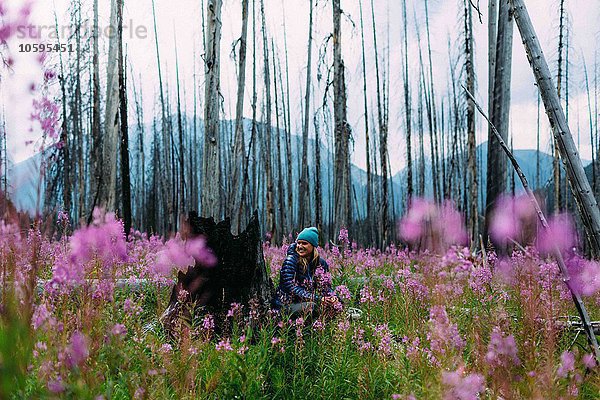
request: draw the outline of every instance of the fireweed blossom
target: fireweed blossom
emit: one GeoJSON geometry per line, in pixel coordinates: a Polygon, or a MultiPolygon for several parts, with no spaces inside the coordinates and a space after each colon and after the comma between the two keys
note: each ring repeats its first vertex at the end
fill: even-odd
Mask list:
{"type": "Polygon", "coordinates": [[[72,368],[76,366],[80,365],[87,359],[89,355],[88,340],[83,334],[76,330],[71,336],[70,343],[67,349],[67,359],[68,365],[72,368]]]}
{"type": "Polygon", "coordinates": [[[430,329],[426,336],[430,342],[430,346],[432,351],[439,354],[445,354],[447,350],[456,349],[461,350],[465,347],[465,342],[461,337],[458,331],[458,327],[449,320],[445,307],[437,305],[431,307],[429,321],[430,329]]]}
{"type": "Polygon", "coordinates": [[[152,271],[159,276],[165,276],[170,275],[174,268],[182,271],[186,271],[187,267],[192,266],[197,262],[206,267],[211,267],[215,265],[217,260],[213,253],[206,245],[205,239],[201,237],[191,239],[184,242],[178,234],[175,238],[168,240],[161,251],[157,253],[156,260],[152,267],[152,271]]]}
{"type": "Polygon", "coordinates": [[[591,260],[587,260],[576,255],[566,261],[567,268],[570,278],[570,285],[575,291],[577,293],[583,296],[593,296],[599,292],[600,292],[600,265],[597,261],[591,260]]]}
{"type": "Polygon", "coordinates": [[[33,102],[33,111],[30,116],[30,120],[39,122],[39,124],[45,137],[47,137],[52,140],[58,139],[59,133],[59,107],[57,103],[44,96],[40,100],[34,99],[33,102]]]}
{"type": "Polygon", "coordinates": [[[526,195],[514,197],[504,196],[498,199],[495,206],[490,224],[490,235],[493,241],[502,245],[507,245],[511,240],[519,240],[525,231],[535,230],[537,226],[537,215],[534,207],[531,201],[526,195]]]}
{"type": "Polygon", "coordinates": [[[562,254],[573,249],[577,242],[577,234],[570,216],[562,214],[550,218],[547,229],[541,229],[536,241],[536,246],[541,255],[550,255],[556,247],[562,254]]]}
{"type": "Polygon", "coordinates": [[[484,383],[485,381],[483,376],[479,374],[471,374],[464,376],[462,369],[462,368],[452,372],[442,372],[442,383],[447,386],[447,390],[444,394],[444,400],[479,400],[479,393],[483,392],[485,388],[484,383]]]}
{"type": "Polygon", "coordinates": [[[505,336],[498,327],[495,327],[490,338],[485,359],[488,364],[493,367],[509,367],[513,365],[517,366],[521,363],[517,354],[518,352],[515,339],[513,335],[509,335],[505,336]]]}
{"type": "Polygon", "coordinates": [[[120,261],[125,261],[127,258],[127,252],[125,238],[122,221],[118,220],[113,212],[104,214],[103,210],[94,209],[94,224],[77,230],[70,239],[71,255],[71,262],[76,263],[86,263],[96,257],[103,262],[103,267],[109,267],[120,261]]]}
{"type": "Polygon", "coordinates": [[[433,250],[443,250],[454,244],[459,245],[463,245],[467,243],[468,237],[463,221],[463,216],[455,209],[454,204],[450,201],[445,202],[442,206],[437,206],[433,203],[424,199],[413,200],[407,213],[401,220],[398,225],[398,230],[402,239],[411,244],[422,244],[426,249],[433,250]]]}
{"type": "Polygon", "coordinates": [[[564,351],[561,355],[561,362],[558,368],[556,373],[558,377],[562,378],[566,378],[570,372],[574,371],[575,362],[575,358],[573,353],[568,351],[564,351]]]}

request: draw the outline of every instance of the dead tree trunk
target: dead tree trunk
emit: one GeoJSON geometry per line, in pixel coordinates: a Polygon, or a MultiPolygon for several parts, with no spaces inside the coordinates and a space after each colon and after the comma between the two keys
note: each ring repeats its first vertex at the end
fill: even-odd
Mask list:
{"type": "MultiPolygon", "coordinates": [[[[468,175],[470,194],[469,205],[470,205],[468,225],[471,243],[477,243],[478,231],[478,186],[476,150],[476,143],[475,108],[473,102],[467,102],[467,109],[468,161],[468,175]]],[[[467,90],[474,94],[475,87],[474,50],[473,41],[472,18],[472,12],[469,2],[464,0],[464,7],[465,13],[464,17],[465,37],[465,62],[466,82],[467,90]]]]}
{"type": "Polygon", "coordinates": [[[238,73],[235,129],[235,136],[233,160],[234,165],[233,176],[229,198],[232,203],[232,208],[230,208],[230,215],[232,219],[232,228],[235,235],[240,231],[240,220],[238,211],[242,206],[242,194],[240,189],[242,176],[243,161],[245,154],[245,140],[243,120],[243,115],[246,67],[247,32],[248,20],[248,0],[243,0],[242,5],[242,28],[239,43],[238,73]]]}
{"type": "Polygon", "coordinates": [[[554,87],[548,65],[545,59],[539,42],[525,6],[523,0],[509,0],[514,7],[515,19],[520,33],[547,113],[554,137],[559,147],[561,158],[565,164],[568,178],[584,224],[593,257],[598,257],[600,253],[600,213],[582,164],[575,144],[561,106],[559,97],[554,87]]]}
{"type": "Polygon", "coordinates": [[[221,182],[219,148],[219,103],[220,81],[220,60],[221,16],[222,0],[208,0],[207,5],[207,29],[205,64],[205,103],[204,118],[205,127],[203,167],[202,202],[202,215],[207,216],[218,217],[220,213],[220,186],[221,182]]]}
{"type": "Polygon", "coordinates": [[[310,223],[310,201],[309,186],[308,145],[308,135],[310,126],[309,124],[311,84],[312,58],[312,41],[313,19],[313,1],[309,0],[309,20],[308,43],[307,63],[306,82],[304,103],[304,107],[302,141],[302,169],[300,183],[299,199],[300,213],[300,225],[304,226],[310,223]]]}
{"type": "Polygon", "coordinates": [[[271,98],[271,82],[270,73],[269,50],[266,28],[265,12],[264,5],[264,0],[261,0],[261,12],[262,26],[263,46],[264,68],[264,76],[266,99],[266,113],[265,111],[266,120],[264,124],[265,128],[265,142],[264,163],[266,175],[266,232],[270,233],[272,238],[277,236],[275,221],[273,199],[274,194],[273,185],[273,177],[271,141],[272,141],[271,126],[271,113],[272,109],[271,98]]]}
{"type": "Polygon", "coordinates": [[[284,4],[285,4],[282,0],[283,18],[284,41],[285,53],[286,85],[286,95],[285,95],[287,107],[286,112],[286,120],[287,124],[285,142],[287,165],[287,205],[289,216],[288,220],[289,224],[286,230],[287,232],[292,233],[293,228],[297,222],[294,217],[292,181],[293,181],[292,166],[291,143],[291,121],[289,76],[289,66],[287,42],[287,35],[285,11],[284,4]]]}
{"type": "Polygon", "coordinates": [[[349,194],[351,183],[349,173],[349,149],[350,127],[347,121],[347,98],[344,74],[344,65],[341,52],[341,13],[340,0],[333,0],[333,28],[334,68],[334,78],[333,82],[334,92],[335,149],[335,182],[334,187],[335,207],[334,220],[336,232],[342,227],[348,228],[351,222],[351,200],[349,194]]]}
{"type": "MultiPolygon", "coordinates": [[[[318,117],[316,113],[314,116],[315,138],[315,210],[315,223],[318,230],[322,232],[323,221],[322,218],[322,195],[321,174],[320,135],[320,128],[318,122],[318,117]]],[[[322,245],[324,244],[323,236],[322,233],[319,237],[322,245]]]]}
{"type": "Polygon", "coordinates": [[[93,190],[92,194],[94,197],[89,202],[92,206],[92,210],[89,209],[88,224],[92,221],[93,209],[97,204],[97,200],[99,196],[102,184],[102,141],[100,117],[100,89],[99,66],[99,62],[98,11],[98,0],[94,0],[93,7],[92,54],[93,73],[92,74],[92,116],[91,133],[92,139],[92,158],[91,163],[92,167],[91,186],[93,190]]]}
{"type": "Polygon", "coordinates": [[[275,137],[276,145],[276,155],[277,177],[277,206],[278,214],[277,225],[279,228],[279,236],[274,238],[276,244],[280,244],[280,237],[289,232],[286,231],[286,217],[284,197],[285,196],[282,169],[282,164],[283,160],[281,148],[281,139],[279,103],[279,99],[277,79],[281,72],[279,67],[279,58],[276,54],[274,40],[272,37],[271,43],[273,60],[273,73],[275,110],[276,124],[276,133],[275,137]]]}
{"type": "MultiPolygon", "coordinates": [[[[179,224],[180,214],[184,216],[186,204],[185,166],[184,163],[184,154],[185,150],[184,139],[184,132],[181,107],[180,84],[179,68],[177,46],[177,41],[174,32],[174,44],[175,52],[176,74],[177,98],[177,116],[178,138],[178,155],[179,171],[178,194],[177,192],[178,202],[176,203],[175,222],[175,230],[179,224]]],[[[172,145],[175,147],[173,142],[172,145]]]]}
{"type": "MultiPolygon", "coordinates": [[[[556,260],[564,282],[571,294],[589,342],[597,362],[600,361],[600,351],[593,326],[588,313],[581,297],[577,290],[570,281],[570,276],[562,254],[558,247],[554,245],[552,253],[556,260]]],[[[494,134],[497,138],[501,148],[510,160],[515,172],[517,173],[526,192],[535,209],[543,229],[548,230],[549,226],[545,217],[527,181],[526,177],[522,171],[512,152],[508,148],[502,137],[495,127],[477,104],[473,94],[467,91],[467,97],[474,103],[478,110],[487,121],[494,134]]],[[[548,79],[551,88],[551,79],[548,79]]],[[[543,56],[540,51],[541,58],[543,61],[543,56]]],[[[546,64],[546,71],[549,72],[546,64]]],[[[536,41],[535,36],[531,36],[536,41]]],[[[547,77],[550,77],[549,73],[547,77]]]]}
{"type": "MultiPolygon", "coordinates": [[[[562,208],[561,183],[561,176],[560,159],[558,145],[554,139],[553,144],[553,190],[554,196],[553,207],[554,213],[559,214],[562,208]]],[[[564,0],[561,0],[559,10],[560,15],[559,20],[559,33],[558,54],[556,90],[560,101],[562,93],[562,80],[563,76],[562,72],[563,68],[563,48],[564,26],[564,0]]]]}
{"type": "Polygon", "coordinates": [[[365,129],[366,153],[366,168],[367,180],[366,189],[367,195],[366,212],[367,236],[367,243],[372,246],[375,235],[373,231],[375,226],[372,215],[373,209],[372,175],[371,168],[369,130],[369,119],[368,108],[366,68],[364,32],[364,28],[362,6],[362,1],[359,1],[362,53],[363,90],[365,129]]]}
{"type": "Polygon", "coordinates": [[[382,100],[379,69],[379,58],[377,42],[377,35],[375,17],[375,12],[373,0],[371,0],[372,26],[375,57],[375,65],[376,85],[379,133],[379,145],[380,155],[382,188],[381,201],[381,236],[383,247],[387,245],[390,236],[389,227],[388,171],[387,164],[387,156],[388,158],[387,145],[388,129],[387,110],[385,104],[385,82],[383,90],[384,92],[382,100]]]}
{"type": "Polygon", "coordinates": [[[408,41],[406,7],[406,0],[402,0],[402,7],[404,31],[403,46],[403,54],[404,52],[403,62],[404,66],[403,71],[404,98],[405,108],[406,138],[407,176],[407,204],[410,204],[413,194],[413,175],[411,135],[412,136],[411,104],[412,100],[411,101],[409,74],[408,53],[408,41]]]}
{"type": "MultiPolygon", "coordinates": [[[[493,125],[497,128],[506,143],[508,136],[510,98],[510,89],[512,54],[513,21],[511,5],[505,1],[501,1],[499,5],[498,18],[498,28],[496,46],[493,99],[493,105],[491,117],[493,125]]],[[[507,163],[506,156],[502,151],[494,134],[490,131],[488,135],[487,193],[486,198],[486,236],[489,223],[489,217],[499,195],[506,190],[507,172],[507,163]]]]}
{"type": "Polygon", "coordinates": [[[169,305],[161,317],[161,321],[170,332],[176,320],[186,308],[183,304],[193,304],[197,307],[204,306],[206,311],[214,315],[218,327],[223,320],[232,303],[245,304],[245,308],[259,313],[264,316],[269,309],[274,290],[272,282],[268,275],[263,253],[257,212],[255,211],[246,229],[238,235],[232,235],[229,218],[216,224],[213,218],[201,218],[194,212],[190,212],[188,222],[192,237],[201,236],[206,237],[206,244],[217,258],[217,265],[205,268],[197,263],[194,267],[188,267],[186,273],[179,271],[176,283],[172,290],[169,305]],[[188,291],[189,296],[179,296],[182,290],[188,291]],[[181,298],[186,298],[182,303],[181,298]]]}
{"type": "Polygon", "coordinates": [[[126,62],[122,44],[123,32],[122,5],[118,11],[118,26],[119,54],[118,71],[119,87],[119,102],[120,106],[119,115],[120,137],[121,179],[121,188],[122,216],[124,224],[124,230],[126,237],[129,233],[132,225],[131,206],[131,191],[130,178],[129,151],[127,99],[126,72],[125,68],[126,62]]]}
{"type": "MultiPolygon", "coordinates": [[[[103,177],[105,184],[100,194],[100,200],[99,204],[109,210],[114,211],[116,207],[117,157],[119,96],[118,77],[118,35],[114,35],[110,39],[109,43],[106,94],[105,121],[105,128],[103,145],[103,177]]],[[[123,0],[111,0],[111,10],[110,23],[113,28],[113,32],[117,31],[119,22],[118,17],[123,7],[123,0]]]]}

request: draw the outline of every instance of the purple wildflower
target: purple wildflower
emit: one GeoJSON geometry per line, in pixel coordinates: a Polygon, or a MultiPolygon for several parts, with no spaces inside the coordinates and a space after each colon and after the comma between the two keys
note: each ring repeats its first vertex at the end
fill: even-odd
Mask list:
{"type": "Polygon", "coordinates": [[[572,249],[575,244],[577,235],[572,222],[568,215],[565,214],[552,217],[548,223],[549,227],[541,231],[536,242],[536,246],[541,254],[551,254],[555,248],[563,253],[568,250],[572,249]]]}
{"type": "Polygon", "coordinates": [[[432,306],[430,310],[430,320],[429,318],[430,330],[427,335],[427,336],[430,341],[431,350],[438,353],[444,354],[447,349],[455,348],[461,350],[465,345],[465,341],[461,338],[456,325],[451,323],[446,312],[445,307],[437,305],[439,306],[432,306]]]}
{"type": "Polygon", "coordinates": [[[478,394],[482,392],[485,388],[484,384],[485,380],[480,374],[470,374],[463,377],[463,373],[460,368],[456,371],[452,372],[442,372],[442,382],[449,387],[444,395],[444,399],[449,400],[476,400],[479,398],[478,394]]]}
{"type": "Polygon", "coordinates": [[[52,314],[48,309],[45,303],[36,306],[32,318],[32,327],[36,330],[44,325],[47,321],[51,320],[52,314]]]}
{"type": "Polygon", "coordinates": [[[517,349],[516,342],[513,335],[504,336],[498,327],[493,329],[488,347],[488,350],[486,354],[486,360],[490,365],[500,367],[502,366],[507,367],[511,365],[519,365],[520,361],[517,354],[517,349]]]}
{"type": "Polygon", "coordinates": [[[160,347],[160,352],[164,354],[168,354],[168,353],[172,352],[173,348],[170,344],[166,343],[160,347]]]}
{"type": "Polygon", "coordinates": [[[561,355],[561,362],[557,370],[557,376],[561,378],[565,378],[568,376],[569,372],[574,371],[575,362],[575,358],[573,353],[568,351],[564,351],[561,355]]]}
{"type": "Polygon", "coordinates": [[[348,288],[344,285],[339,285],[334,290],[336,295],[342,300],[350,300],[351,296],[351,294],[348,288]]]}
{"type": "Polygon", "coordinates": [[[125,325],[117,323],[117,324],[114,325],[111,330],[111,335],[119,337],[123,337],[127,334],[127,330],[125,326],[125,325]]]}
{"type": "Polygon", "coordinates": [[[71,336],[70,343],[67,350],[68,358],[69,362],[72,367],[79,365],[87,359],[89,355],[88,343],[88,339],[82,334],[78,331],[75,331],[71,336]]]}
{"type": "Polygon", "coordinates": [[[229,337],[218,342],[215,346],[217,351],[232,351],[233,349],[231,345],[229,337]]]}
{"type": "Polygon", "coordinates": [[[60,376],[55,379],[51,380],[49,380],[47,384],[48,390],[52,393],[58,394],[64,392],[65,390],[65,386],[63,382],[61,377],[60,376]]]}
{"type": "Polygon", "coordinates": [[[512,198],[506,196],[497,200],[490,226],[490,235],[495,242],[505,244],[511,239],[518,240],[524,229],[535,226],[537,216],[530,199],[526,196],[520,196],[512,198]]]}
{"type": "Polygon", "coordinates": [[[349,244],[349,240],[348,229],[344,227],[342,227],[339,232],[338,239],[339,242],[345,244],[343,245],[347,245],[349,244]]]}
{"type": "Polygon", "coordinates": [[[206,331],[211,333],[214,328],[214,319],[212,315],[211,314],[207,314],[204,318],[202,324],[202,328],[206,331]]]}
{"type": "Polygon", "coordinates": [[[589,369],[592,369],[596,367],[597,365],[595,358],[593,354],[586,354],[582,357],[582,361],[585,367],[589,369]]]}

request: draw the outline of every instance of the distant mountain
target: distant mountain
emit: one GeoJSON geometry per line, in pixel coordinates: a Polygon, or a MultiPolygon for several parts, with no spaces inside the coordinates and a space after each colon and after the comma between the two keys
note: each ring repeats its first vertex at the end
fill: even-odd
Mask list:
{"type": "MultiPolygon", "coordinates": [[[[37,208],[40,177],[40,154],[14,165],[9,172],[10,196],[18,209],[33,213],[37,208]]],[[[333,199],[330,195],[332,191],[334,167],[334,154],[326,149],[326,144],[321,142],[321,179],[323,216],[327,222],[332,213],[333,199]]],[[[354,217],[364,218],[366,214],[367,182],[367,172],[352,163],[351,174],[353,187],[354,217]]],[[[391,183],[389,194],[390,211],[394,210],[398,214],[403,213],[402,206],[406,193],[406,168],[389,178],[391,183]]],[[[301,170],[300,162],[302,151],[301,136],[293,133],[291,138],[292,166],[292,179],[294,204],[297,203],[301,170]]],[[[515,156],[528,179],[532,187],[536,188],[537,162],[537,150],[515,150],[515,156]]],[[[477,147],[479,178],[480,205],[485,201],[485,191],[487,180],[485,172],[487,168],[487,141],[477,147]]],[[[552,156],[540,151],[540,186],[546,186],[552,179],[552,156]]],[[[308,151],[310,188],[312,198],[314,203],[314,178],[316,171],[314,163],[315,145],[314,138],[310,138],[308,151]]],[[[232,143],[235,120],[223,120],[221,124],[221,143],[232,143]]],[[[425,196],[432,197],[431,165],[430,160],[426,160],[425,165],[425,196]]],[[[153,126],[145,125],[144,151],[148,155],[152,153],[153,126]]],[[[282,177],[287,182],[287,172],[285,146],[283,139],[281,143],[282,177]]],[[[244,119],[244,127],[247,151],[250,143],[252,120],[244,119]]],[[[133,161],[138,150],[138,141],[130,139],[130,154],[133,161]]],[[[264,136],[264,125],[259,123],[257,127],[257,137],[254,142],[255,147],[264,136]]],[[[203,122],[198,120],[197,144],[203,143],[203,122]]],[[[374,175],[373,178],[375,194],[381,190],[382,184],[380,176],[374,175]]],[[[272,127],[272,139],[284,137],[284,132],[272,127]]],[[[522,185],[515,174],[515,191],[522,191],[522,185]]],[[[135,163],[132,163],[132,182],[137,182],[135,163]]],[[[138,128],[134,125],[130,129],[131,138],[137,135],[138,128]]],[[[188,117],[185,121],[189,131],[194,121],[188,117]]],[[[150,157],[146,156],[146,169],[151,168],[150,157]]],[[[271,148],[273,159],[277,156],[275,144],[271,148]]],[[[413,178],[416,186],[418,172],[414,169],[413,178]]],[[[259,161],[264,155],[259,143],[259,161]]],[[[276,180],[278,171],[275,166],[274,171],[276,180]]],[[[445,160],[448,171],[450,162],[445,160]]],[[[275,200],[277,201],[279,194],[275,192],[275,200]]],[[[462,177],[454,177],[454,179],[465,179],[462,177]]],[[[584,166],[589,163],[584,160],[584,166]]],[[[509,171],[513,168],[508,165],[509,171]]],[[[145,175],[149,180],[149,174],[145,175]]]]}
{"type": "Polygon", "coordinates": [[[41,184],[41,164],[42,158],[39,153],[27,159],[12,165],[8,170],[8,187],[9,197],[13,203],[17,210],[26,212],[32,215],[35,214],[36,210],[41,209],[43,202],[43,187],[41,184]]]}

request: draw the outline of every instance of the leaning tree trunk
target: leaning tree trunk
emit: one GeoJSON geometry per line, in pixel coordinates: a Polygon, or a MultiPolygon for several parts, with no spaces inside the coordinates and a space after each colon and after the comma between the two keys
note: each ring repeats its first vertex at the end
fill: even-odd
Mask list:
{"type": "Polygon", "coordinates": [[[218,260],[214,267],[204,267],[198,263],[192,267],[188,267],[187,271],[178,273],[177,282],[173,287],[168,307],[160,318],[165,327],[171,334],[177,320],[188,309],[185,305],[193,304],[197,307],[202,307],[214,316],[217,327],[223,327],[220,323],[224,321],[226,314],[232,303],[244,304],[248,310],[256,312],[260,315],[265,315],[269,308],[274,291],[272,282],[268,274],[262,248],[257,210],[255,211],[246,229],[238,235],[232,235],[229,218],[216,224],[213,218],[201,218],[194,211],[189,214],[188,224],[192,237],[202,236],[206,238],[206,243],[218,260]],[[179,296],[182,290],[188,291],[189,295],[179,296]]]}
{"type": "Polygon", "coordinates": [[[552,81],[552,77],[523,0],[509,0],[514,8],[515,20],[520,33],[547,113],[554,137],[560,152],[561,158],[565,164],[566,172],[584,224],[593,257],[598,257],[600,253],[600,214],[596,200],[593,194],[568,125],[557,93],[552,81]]]}

